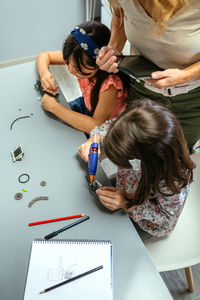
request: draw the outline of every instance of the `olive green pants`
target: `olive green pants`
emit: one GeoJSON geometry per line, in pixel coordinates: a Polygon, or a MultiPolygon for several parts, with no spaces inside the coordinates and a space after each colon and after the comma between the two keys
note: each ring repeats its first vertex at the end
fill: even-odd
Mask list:
{"type": "Polygon", "coordinates": [[[183,130],[189,148],[191,148],[200,137],[200,88],[197,88],[187,93],[178,95],[173,97],[167,97],[157,93],[151,91],[147,89],[141,84],[132,79],[131,80],[131,84],[129,92],[129,98],[128,102],[130,103],[137,99],[142,98],[147,98],[155,101],[165,106],[173,112],[176,116],[183,130]]]}

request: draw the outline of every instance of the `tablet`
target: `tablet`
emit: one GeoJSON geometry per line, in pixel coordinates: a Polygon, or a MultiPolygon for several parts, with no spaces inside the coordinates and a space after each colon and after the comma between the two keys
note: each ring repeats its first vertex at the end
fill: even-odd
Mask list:
{"type": "Polygon", "coordinates": [[[119,62],[119,70],[125,73],[131,77],[135,79],[150,79],[151,77],[151,73],[157,71],[162,71],[164,70],[140,55],[131,55],[127,56],[121,56],[119,62]]]}

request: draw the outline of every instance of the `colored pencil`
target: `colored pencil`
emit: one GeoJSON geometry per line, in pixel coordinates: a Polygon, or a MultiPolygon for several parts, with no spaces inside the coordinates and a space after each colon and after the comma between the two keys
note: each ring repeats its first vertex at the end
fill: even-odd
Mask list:
{"type": "Polygon", "coordinates": [[[78,214],[80,215],[76,215],[64,217],[53,219],[40,221],[27,224],[30,226],[38,225],[48,223],[60,221],[65,220],[76,218],[82,217],[86,215],[87,214],[78,214]]]}
{"type": "Polygon", "coordinates": [[[95,268],[85,272],[76,276],[66,280],[62,282],[48,288],[40,292],[39,294],[43,294],[46,293],[51,290],[61,286],[68,283],[83,277],[99,270],[103,268],[103,265],[101,265],[95,268]]]}

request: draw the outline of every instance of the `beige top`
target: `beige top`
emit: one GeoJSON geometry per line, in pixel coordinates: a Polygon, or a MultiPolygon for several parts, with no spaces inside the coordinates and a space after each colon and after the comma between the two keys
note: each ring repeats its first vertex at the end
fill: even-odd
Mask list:
{"type": "Polygon", "coordinates": [[[160,67],[165,69],[170,68],[177,68],[182,69],[200,60],[200,0],[196,1],[194,5],[186,9],[182,8],[179,12],[168,20],[167,23],[165,32],[159,37],[155,37],[153,34],[154,22],[150,16],[148,15],[140,4],[138,0],[119,0],[121,6],[124,10],[125,19],[124,20],[126,36],[131,45],[141,54],[156,64],[160,67]]]}

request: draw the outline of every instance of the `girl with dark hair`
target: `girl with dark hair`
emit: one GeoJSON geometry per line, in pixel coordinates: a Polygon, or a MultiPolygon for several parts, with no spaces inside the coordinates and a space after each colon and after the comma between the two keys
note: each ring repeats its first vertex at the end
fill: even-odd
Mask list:
{"type": "Polygon", "coordinates": [[[102,204],[111,210],[122,209],[126,210],[129,216],[140,230],[150,236],[155,236],[159,237],[167,235],[175,226],[183,207],[189,190],[189,186],[192,181],[194,164],[190,158],[183,132],[174,114],[162,105],[147,99],[136,102],[134,106],[129,107],[117,120],[107,122],[91,132],[91,138],[84,144],[79,147],[79,154],[86,162],[88,159],[88,152],[93,139],[94,131],[98,129],[99,133],[98,138],[100,143],[103,139],[103,153],[113,162],[119,166],[116,187],[103,187],[96,192],[102,204]]]}
{"type": "Polygon", "coordinates": [[[110,38],[110,31],[103,23],[92,21],[81,24],[73,30],[64,43],[62,51],[46,52],[39,54],[37,60],[37,66],[41,81],[42,86],[47,93],[42,97],[42,104],[44,108],[57,116],[71,126],[81,131],[88,133],[95,127],[110,119],[118,117],[126,108],[126,100],[128,96],[127,88],[129,80],[126,76],[120,73],[116,75],[100,70],[96,63],[96,58],[101,47],[107,44],[110,38]],[[66,64],[69,72],[77,78],[83,96],[69,103],[72,110],[66,108],[57,102],[54,96],[58,87],[55,83],[55,80],[48,68],[50,64],[66,64]]]}

